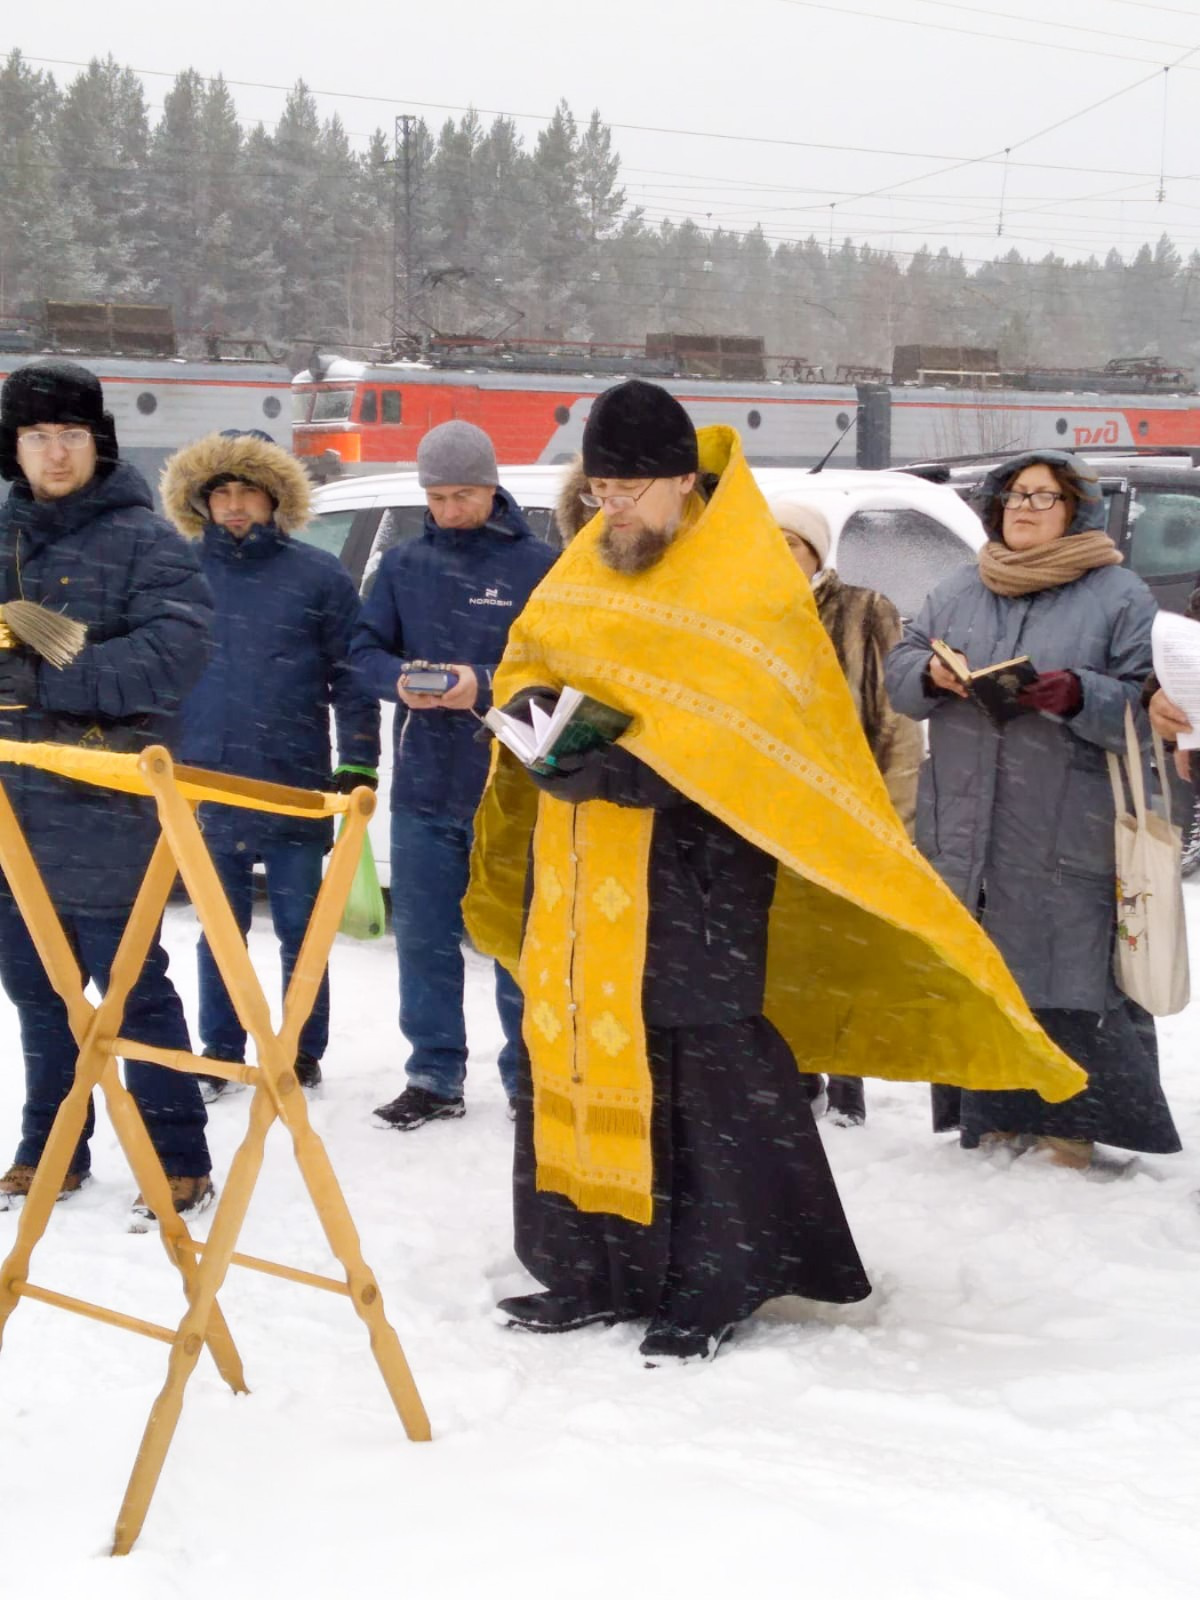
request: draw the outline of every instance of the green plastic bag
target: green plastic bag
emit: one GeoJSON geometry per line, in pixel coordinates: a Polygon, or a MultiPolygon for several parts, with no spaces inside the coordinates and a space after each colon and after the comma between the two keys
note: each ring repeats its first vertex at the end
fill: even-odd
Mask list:
{"type": "Polygon", "coordinates": [[[386,927],[386,907],[375,864],[369,837],[364,835],[362,851],[339,928],[340,932],[358,940],[372,940],[382,936],[386,927]]]}

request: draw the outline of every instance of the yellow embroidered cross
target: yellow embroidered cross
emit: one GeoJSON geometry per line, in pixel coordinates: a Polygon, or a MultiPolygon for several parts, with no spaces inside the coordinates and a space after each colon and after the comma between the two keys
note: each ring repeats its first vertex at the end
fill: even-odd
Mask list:
{"type": "Polygon", "coordinates": [[[610,1011],[605,1011],[592,1026],[590,1031],[592,1039],[611,1057],[615,1057],[630,1043],[630,1036],[610,1011]]]}
{"type": "Polygon", "coordinates": [[[539,889],[546,908],[552,910],[562,897],[564,891],[557,874],[552,866],[548,866],[539,875],[539,889]]]}
{"type": "Polygon", "coordinates": [[[592,899],[597,908],[613,924],[632,904],[631,898],[615,877],[610,875],[594,891],[592,899]]]}
{"type": "Polygon", "coordinates": [[[552,1044],[562,1030],[562,1023],[555,1012],[548,1002],[542,1000],[533,1012],[533,1022],[552,1044]]]}

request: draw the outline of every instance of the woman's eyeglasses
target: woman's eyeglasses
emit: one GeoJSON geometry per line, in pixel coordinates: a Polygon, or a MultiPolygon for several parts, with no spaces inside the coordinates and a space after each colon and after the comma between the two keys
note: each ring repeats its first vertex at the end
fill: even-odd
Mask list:
{"type": "Polygon", "coordinates": [[[1016,510],[1026,503],[1035,511],[1048,511],[1055,503],[1066,500],[1064,493],[1045,490],[1037,490],[1029,492],[1010,490],[1001,493],[998,497],[1002,508],[1016,510]]]}

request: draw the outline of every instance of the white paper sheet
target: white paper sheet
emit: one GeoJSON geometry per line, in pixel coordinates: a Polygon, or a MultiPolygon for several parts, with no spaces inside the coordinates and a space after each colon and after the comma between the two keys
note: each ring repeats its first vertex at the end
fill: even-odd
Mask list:
{"type": "Polygon", "coordinates": [[[1159,611],[1152,626],[1152,648],[1154,669],[1160,685],[1170,699],[1184,711],[1192,725],[1192,731],[1178,735],[1178,747],[1185,749],[1200,749],[1200,623],[1167,611],[1159,611]]]}

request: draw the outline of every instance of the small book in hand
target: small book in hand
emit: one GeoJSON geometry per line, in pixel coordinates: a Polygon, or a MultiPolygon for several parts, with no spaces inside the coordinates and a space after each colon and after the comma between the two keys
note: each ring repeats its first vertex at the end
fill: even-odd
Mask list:
{"type": "Polygon", "coordinates": [[[1036,680],[1039,674],[1028,656],[1022,656],[974,670],[964,667],[961,657],[940,639],[932,639],[930,643],[933,653],[964,687],[968,694],[997,725],[1002,725],[1031,709],[1019,703],[1019,693],[1036,680]]]}
{"type": "Polygon", "coordinates": [[[581,754],[616,741],[630,726],[632,717],[567,685],[556,698],[535,695],[513,713],[490,708],[482,719],[500,741],[527,766],[551,776],[564,756],[581,754]]]}

